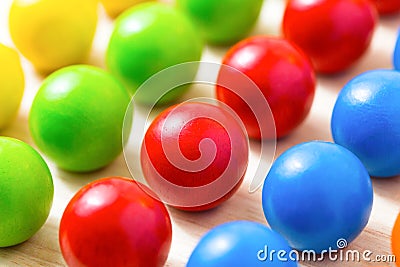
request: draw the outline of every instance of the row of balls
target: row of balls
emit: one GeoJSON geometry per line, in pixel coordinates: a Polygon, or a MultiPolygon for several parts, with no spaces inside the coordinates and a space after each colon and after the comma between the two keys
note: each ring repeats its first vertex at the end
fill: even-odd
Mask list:
{"type": "MultiPolygon", "coordinates": [[[[254,81],[267,99],[274,117],[278,138],[289,134],[302,122],[309,112],[314,97],[315,85],[314,71],[325,73],[333,73],[345,70],[364,54],[369,45],[376,22],[376,8],[367,0],[350,1],[346,0],[336,1],[328,0],[311,3],[300,0],[287,2],[282,24],[284,39],[262,36],[243,40],[230,49],[222,63],[242,71],[254,81]],[[349,19],[348,23],[343,21],[343,15],[350,12],[349,19]],[[293,103],[289,107],[282,103],[293,103]],[[283,63],[278,63],[278,59],[283,59],[283,63]]],[[[176,2],[177,8],[173,8],[160,3],[146,3],[135,6],[118,17],[106,51],[106,64],[108,69],[128,90],[132,96],[141,84],[154,74],[168,67],[184,62],[200,60],[204,42],[223,44],[231,44],[246,36],[254,25],[262,5],[262,1],[254,1],[239,3],[235,1],[226,1],[217,4],[213,1],[185,1],[176,2]],[[214,36],[220,36],[224,40],[216,41],[214,36]],[[209,14],[216,18],[211,20],[209,14]]],[[[30,1],[28,6],[24,1],[15,0],[10,11],[10,34],[16,46],[23,55],[33,63],[38,70],[47,73],[66,65],[82,62],[89,51],[94,34],[97,20],[97,1],[88,1],[79,10],[82,14],[71,17],[71,11],[77,3],[59,3],[47,0],[30,1]],[[54,17],[62,18],[59,22],[53,23],[54,17]],[[81,31],[74,31],[77,26],[81,31]]],[[[258,139],[262,138],[257,122],[251,111],[241,99],[231,91],[218,88],[217,98],[232,108],[244,122],[249,136],[258,139]]],[[[137,95],[135,100],[145,104],[165,104],[177,99],[187,90],[189,86],[182,86],[160,98],[160,92],[156,89],[137,95]]],[[[186,74],[195,76],[197,70],[193,69],[186,74]]],[[[98,167],[89,165],[85,171],[98,167]]],[[[63,168],[74,170],[74,166],[63,168]]],[[[226,79],[231,79],[229,72],[226,79]]],[[[222,73],[220,80],[225,80],[222,73]]]]}
{"type": "MultiPolygon", "coordinates": [[[[140,84],[154,73],[164,68],[181,62],[197,60],[201,57],[201,42],[185,19],[174,11],[157,5],[149,4],[126,13],[118,19],[107,52],[107,66],[113,74],[121,79],[132,94],[140,84]],[[181,25],[179,33],[175,33],[177,24],[181,25]],[[176,52],[166,50],[173,46],[176,52]],[[146,21],[152,21],[152,25],[146,25],[146,21]],[[136,25],[140,31],[128,25],[136,25]],[[147,26],[150,31],[143,31],[147,26]],[[157,39],[162,41],[153,42],[157,39]]],[[[53,1],[30,1],[29,6],[23,1],[14,1],[10,13],[10,33],[17,48],[40,70],[49,72],[60,67],[81,61],[89,50],[94,33],[97,19],[96,2],[90,1],[78,10],[83,14],[72,17],[70,11],[76,3],[57,3],[53,1]],[[75,25],[79,25],[80,32],[71,30],[75,25]],[[62,18],[59,22],[53,23],[54,17],[62,18]]],[[[369,43],[376,19],[373,15],[373,7],[362,1],[358,2],[346,1],[341,4],[336,1],[325,1],[311,4],[293,1],[287,4],[283,22],[283,32],[285,37],[300,47],[311,59],[315,68],[320,71],[316,62],[337,66],[342,65],[334,60],[348,60],[347,66],[362,55],[369,43]],[[358,11],[361,16],[352,16],[351,23],[357,23],[352,27],[346,27],[351,24],[343,23],[341,17],[332,16],[337,13],[343,14],[358,11]],[[325,34],[317,33],[317,27],[294,27],[306,22],[311,25],[320,25],[325,34]],[[297,28],[308,32],[292,33],[297,28]],[[314,12],[317,16],[308,16],[308,12],[314,12]],[[333,39],[342,42],[334,44],[333,39]],[[335,55],[333,60],[327,56],[335,55]],[[339,25],[345,24],[345,30],[339,25]],[[301,7],[306,4],[307,10],[301,7]],[[302,16],[309,18],[306,21],[302,16]]],[[[194,1],[178,1],[177,6],[195,25],[207,42],[214,43],[209,35],[240,34],[229,42],[237,41],[248,33],[254,24],[261,7],[262,1],[255,1],[239,4],[233,1],[217,4],[212,1],[203,1],[200,5],[194,1]],[[237,23],[229,29],[225,20],[221,20],[222,4],[224,9],[237,23]],[[216,23],[204,24],[210,18],[204,14],[203,10],[214,15],[216,23]],[[217,29],[216,24],[222,28],[215,34],[207,34],[213,29],[217,29]],[[245,30],[239,32],[237,24],[246,25],[245,30]],[[236,6],[234,5],[254,5],[252,6],[236,6]],[[249,10],[254,10],[249,14],[245,14],[249,10]]],[[[310,77],[306,77],[305,88],[297,93],[307,96],[297,103],[301,107],[287,114],[293,119],[292,125],[299,124],[306,114],[311,102],[313,85],[310,77]]],[[[121,4],[118,12],[110,11],[111,5],[104,1],[102,2],[110,14],[116,14],[126,7],[135,3],[127,1],[121,4]]],[[[294,127],[282,126],[283,122],[277,122],[278,137],[286,134],[294,127]]],[[[243,44],[233,50],[245,50],[237,54],[246,53],[248,46],[256,46],[256,39],[247,45],[243,44]]],[[[179,96],[184,89],[164,97],[162,101],[167,102],[179,96]]],[[[153,93],[149,92],[140,102],[149,103],[154,101],[153,93]]],[[[236,68],[239,62],[227,57],[224,62],[236,68]]],[[[249,126],[247,130],[251,137],[258,137],[258,131],[249,126]]],[[[273,108],[275,120],[283,115],[279,108],[273,108]]],[[[235,98],[223,93],[218,93],[220,99],[235,98]]],[[[312,76],[305,65],[304,75],[312,76]]],[[[245,73],[250,76],[262,75],[262,73],[245,73]]],[[[262,82],[252,77],[261,88],[262,82]]],[[[248,117],[248,112],[244,112],[240,118],[248,117]]],[[[267,62],[253,62],[266,65],[271,64],[267,62]]],[[[271,102],[275,97],[272,95],[267,99],[271,102]]],[[[385,5],[380,0],[378,6],[385,5]]],[[[226,102],[238,102],[234,99],[226,102]]],[[[234,107],[235,103],[227,103],[234,107]]],[[[236,112],[242,109],[236,107],[236,112]]],[[[394,6],[392,12],[397,11],[394,6]]]]}
{"type": "MultiPolygon", "coordinates": [[[[262,0],[240,2],[232,0],[210,1],[178,0],[175,5],[178,13],[151,3],[137,5],[117,18],[106,56],[107,66],[111,72],[122,79],[128,85],[129,90],[133,91],[145,80],[158,71],[181,62],[199,60],[203,42],[221,45],[231,45],[245,38],[255,25],[263,4],[262,0]]],[[[282,35],[297,45],[309,56],[317,72],[332,73],[342,71],[351,66],[365,51],[369,45],[377,18],[376,6],[382,15],[388,11],[395,13],[399,11],[398,1],[376,1],[376,5],[366,0],[349,1],[345,0],[335,1],[331,0],[317,1],[292,0],[287,3],[282,22],[282,35]]],[[[76,10],[80,2],[76,0],[65,3],[61,1],[37,0],[27,3],[22,0],[15,0],[11,7],[9,19],[10,33],[15,45],[26,58],[31,61],[38,70],[47,73],[64,66],[83,62],[88,53],[96,30],[98,0],[87,1],[76,10]]],[[[118,1],[102,0],[103,5],[112,16],[119,14],[122,10],[140,2],[150,2],[141,0],[132,0],[118,1]]]]}
{"type": "MultiPolygon", "coordinates": [[[[235,263],[239,266],[264,266],[266,262],[283,266],[297,266],[294,259],[290,258],[292,248],[313,250],[317,253],[323,253],[329,249],[339,249],[337,240],[346,240],[350,242],[361,232],[368,220],[372,204],[372,187],[367,171],[358,158],[348,150],[338,145],[322,142],[310,142],[293,147],[277,159],[265,182],[263,190],[263,206],[265,215],[273,231],[260,223],[244,221],[226,223],[211,230],[202,238],[189,259],[187,266],[218,266],[235,263]],[[267,250],[281,251],[278,258],[271,256],[267,250]]],[[[112,177],[95,181],[83,187],[70,201],[62,216],[59,231],[60,247],[65,260],[69,266],[107,266],[111,264],[121,266],[127,263],[133,266],[162,266],[167,259],[172,239],[171,219],[163,202],[146,186],[128,178],[112,177]]],[[[45,162],[36,151],[29,146],[17,140],[1,137],[1,168],[5,175],[2,180],[2,192],[6,192],[6,200],[1,201],[2,214],[6,218],[2,222],[1,243],[3,247],[23,242],[37,231],[45,221],[49,212],[53,195],[53,186],[50,172],[45,162]],[[24,163],[20,168],[22,156],[24,163]]],[[[395,246],[399,240],[393,239],[395,246]]],[[[393,238],[398,236],[398,229],[393,238]]]]}

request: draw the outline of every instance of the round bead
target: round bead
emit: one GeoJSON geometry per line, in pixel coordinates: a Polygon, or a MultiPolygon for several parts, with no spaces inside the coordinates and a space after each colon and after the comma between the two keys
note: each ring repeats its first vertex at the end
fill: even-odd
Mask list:
{"type": "Polygon", "coordinates": [[[214,105],[198,102],[186,102],[171,107],[160,114],[152,123],[147,131],[142,145],[141,156],[141,163],[144,176],[150,187],[168,204],[180,209],[193,211],[213,208],[231,197],[236,191],[242,182],[248,163],[248,143],[243,129],[237,118],[224,108],[214,105]]]}
{"type": "Polygon", "coordinates": [[[51,174],[47,165],[41,156],[32,147],[27,144],[15,139],[4,137],[0,137],[0,219],[0,247],[6,247],[15,245],[24,242],[35,234],[43,225],[46,221],[50,212],[52,205],[54,188],[51,174]]]}
{"type": "Polygon", "coordinates": [[[331,121],[332,135],[335,142],[347,148],[357,155],[366,167],[370,175],[380,177],[387,177],[400,174],[400,136],[400,122],[399,118],[400,110],[400,72],[389,70],[372,70],[359,75],[348,82],[340,92],[335,104],[331,121]]]}
{"type": "Polygon", "coordinates": [[[122,152],[122,132],[125,113],[130,100],[128,92],[117,80],[108,73],[98,68],[84,65],[77,65],[64,68],[52,73],[42,84],[32,104],[29,120],[29,125],[33,139],[41,151],[61,168],[70,171],[85,172],[95,170],[105,166],[115,159],[122,152]]]}
{"type": "Polygon", "coordinates": [[[365,227],[369,219],[373,200],[373,192],[370,178],[365,168],[358,158],[348,150],[338,145],[331,143],[314,141],[297,145],[284,152],[274,163],[265,180],[262,195],[262,203],[265,216],[271,228],[279,233],[288,240],[292,248],[300,250],[314,250],[317,254],[332,249],[342,248],[355,239],[365,227]]]}
{"type": "Polygon", "coordinates": [[[369,0],[290,0],[287,5],[283,19],[283,30],[284,36],[298,45],[310,58],[317,72],[326,73],[334,73],[342,71],[348,68],[358,60],[364,53],[370,44],[377,20],[377,16],[375,8],[369,0]]]}
{"type": "MultiPolygon", "coordinates": [[[[158,72],[164,69],[184,62],[199,61],[202,54],[203,44],[194,27],[186,17],[174,8],[162,3],[151,2],[138,5],[126,11],[116,20],[115,27],[111,36],[106,55],[106,61],[108,69],[125,84],[126,88],[133,94],[145,81],[158,72]]],[[[183,94],[189,86],[181,86],[162,97],[157,85],[146,92],[138,95],[135,100],[142,103],[151,105],[157,103],[160,99],[160,104],[174,100],[183,94]]],[[[197,69],[188,70],[187,75],[194,78],[196,74],[197,69]]]]}
{"type": "Polygon", "coordinates": [[[189,267],[201,267],[206,266],[210,267],[231,266],[245,266],[260,267],[264,266],[285,267],[296,267],[297,263],[289,258],[295,258],[291,254],[291,250],[286,240],[281,236],[264,225],[255,222],[247,221],[233,221],[218,226],[212,229],[203,236],[192,253],[186,266],[189,267]],[[276,252],[271,254],[272,250],[276,252]],[[280,258],[278,260],[278,252],[280,258]]]}

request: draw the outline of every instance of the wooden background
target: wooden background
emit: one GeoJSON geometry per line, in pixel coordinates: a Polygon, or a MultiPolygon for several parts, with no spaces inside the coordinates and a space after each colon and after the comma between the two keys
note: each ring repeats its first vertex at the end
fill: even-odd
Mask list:
{"type": "MultiPolygon", "coordinates": [[[[330,129],[330,116],[338,92],[347,81],[356,75],[367,70],[379,68],[392,68],[392,55],[397,33],[397,29],[400,25],[400,15],[380,18],[370,49],[362,59],[347,72],[332,76],[318,76],[317,90],[312,110],[305,122],[290,136],[279,141],[277,145],[277,156],[288,148],[298,143],[311,140],[331,140],[330,129]]],[[[122,154],[112,164],[98,172],[83,174],[68,173],[58,169],[48,160],[52,172],[55,186],[55,196],[51,213],[46,223],[40,231],[25,243],[13,247],[0,249],[0,266],[61,266],[65,265],[59,249],[58,240],[58,227],[61,215],[69,200],[80,187],[96,179],[109,176],[130,176],[122,154]]],[[[212,227],[231,220],[249,220],[266,223],[261,206],[261,189],[250,195],[247,190],[250,177],[246,177],[244,185],[231,199],[219,207],[210,211],[198,213],[188,213],[169,208],[173,223],[173,238],[171,250],[166,266],[184,266],[192,250],[202,235],[212,227]]],[[[390,255],[390,236],[394,221],[399,211],[400,197],[400,177],[390,179],[373,179],[374,191],[374,206],[368,226],[356,240],[350,244],[349,249],[369,250],[373,252],[372,258],[377,254],[390,255]]],[[[27,122],[31,102],[43,78],[38,75],[29,63],[23,59],[23,65],[26,77],[26,85],[24,98],[18,117],[10,127],[0,133],[2,135],[17,138],[33,145],[27,122]]],[[[268,0],[264,4],[260,19],[252,34],[261,34],[278,35],[284,0],[268,0]]],[[[99,6],[100,20],[91,55],[87,63],[104,67],[103,56],[114,23],[106,16],[103,9],[99,6]]],[[[13,47],[8,31],[8,11],[12,0],[0,0],[0,42],[13,47]]],[[[322,262],[301,262],[305,266],[390,266],[394,265],[373,262],[333,262],[326,260],[322,262]]],[[[202,58],[206,61],[219,62],[228,48],[214,47],[207,47],[202,58]]],[[[201,93],[188,92],[187,98],[196,95],[213,96],[212,88],[204,88],[201,93]]],[[[257,143],[252,142],[250,158],[256,157],[257,143]]],[[[254,161],[250,161],[249,172],[255,168],[254,161]]]]}

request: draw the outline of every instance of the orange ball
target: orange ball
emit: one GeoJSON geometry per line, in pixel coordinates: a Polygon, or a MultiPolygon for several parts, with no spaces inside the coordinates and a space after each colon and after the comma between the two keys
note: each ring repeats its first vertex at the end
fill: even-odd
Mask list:
{"type": "Polygon", "coordinates": [[[396,266],[400,267],[400,212],[396,220],[392,231],[391,242],[392,253],[395,255],[396,259],[396,266]]]}

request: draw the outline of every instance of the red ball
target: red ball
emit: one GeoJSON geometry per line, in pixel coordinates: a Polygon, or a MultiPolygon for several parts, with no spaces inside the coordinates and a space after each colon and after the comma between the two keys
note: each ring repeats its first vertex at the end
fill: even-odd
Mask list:
{"type": "Polygon", "coordinates": [[[298,45],[310,58],[317,72],[326,73],[334,73],[345,70],[364,54],[370,43],[374,30],[377,18],[376,10],[370,0],[289,0],[283,18],[283,32],[285,37],[298,45]]]}
{"type": "Polygon", "coordinates": [[[127,178],[109,177],[95,181],[82,188],[71,200],[65,210],[61,220],[59,231],[59,240],[62,253],[68,266],[93,266],[97,267],[106,266],[147,266],[152,267],[163,266],[166,261],[170,249],[172,232],[170,217],[167,210],[162,202],[155,198],[153,193],[146,186],[127,178]]]}
{"type": "Polygon", "coordinates": [[[205,210],[215,207],[229,198],[235,193],[242,181],[247,168],[248,158],[248,142],[243,128],[238,118],[226,108],[205,103],[186,102],[171,107],[160,114],[152,123],[146,133],[141,152],[141,163],[144,176],[150,187],[159,195],[161,199],[170,205],[179,209],[191,211],[205,210]]]}
{"type": "Polygon", "coordinates": [[[226,88],[219,85],[227,83],[224,81],[235,79],[235,73],[226,68],[222,68],[218,77],[216,90],[217,98],[232,108],[244,122],[249,136],[256,139],[276,137],[271,134],[261,135],[261,130],[265,125],[260,124],[258,120],[260,116],[268,116],[268,110],[263,110],[255,114],[251,109],[257,108],[257,101],[261,106],[262,101],[267,101],[272,112],[276,128],[276,134],[277,138],[287,135],[297,127],[305,118],[309,112],[313,101],[315,90],[315,75],[309,60],[295,45],[284,39],[261,36],[246,39],[240,42],[228,51],[224,58],[223,63],[240,71],[248,76],[258,87],[248,87],[237,82],[235,88],[226,88]],[[243,99],[254,99],[252,107],[243,99]],[[256,90],[260,90],[265,99],[260,98],[256,90]]]}
{"type": "Polygon", "coordinates": [[[373,0],[379,13],[380,14],[384,15],[388,15],[392,14],[397,13],[400,11],[400,0],[373,0]]]}

